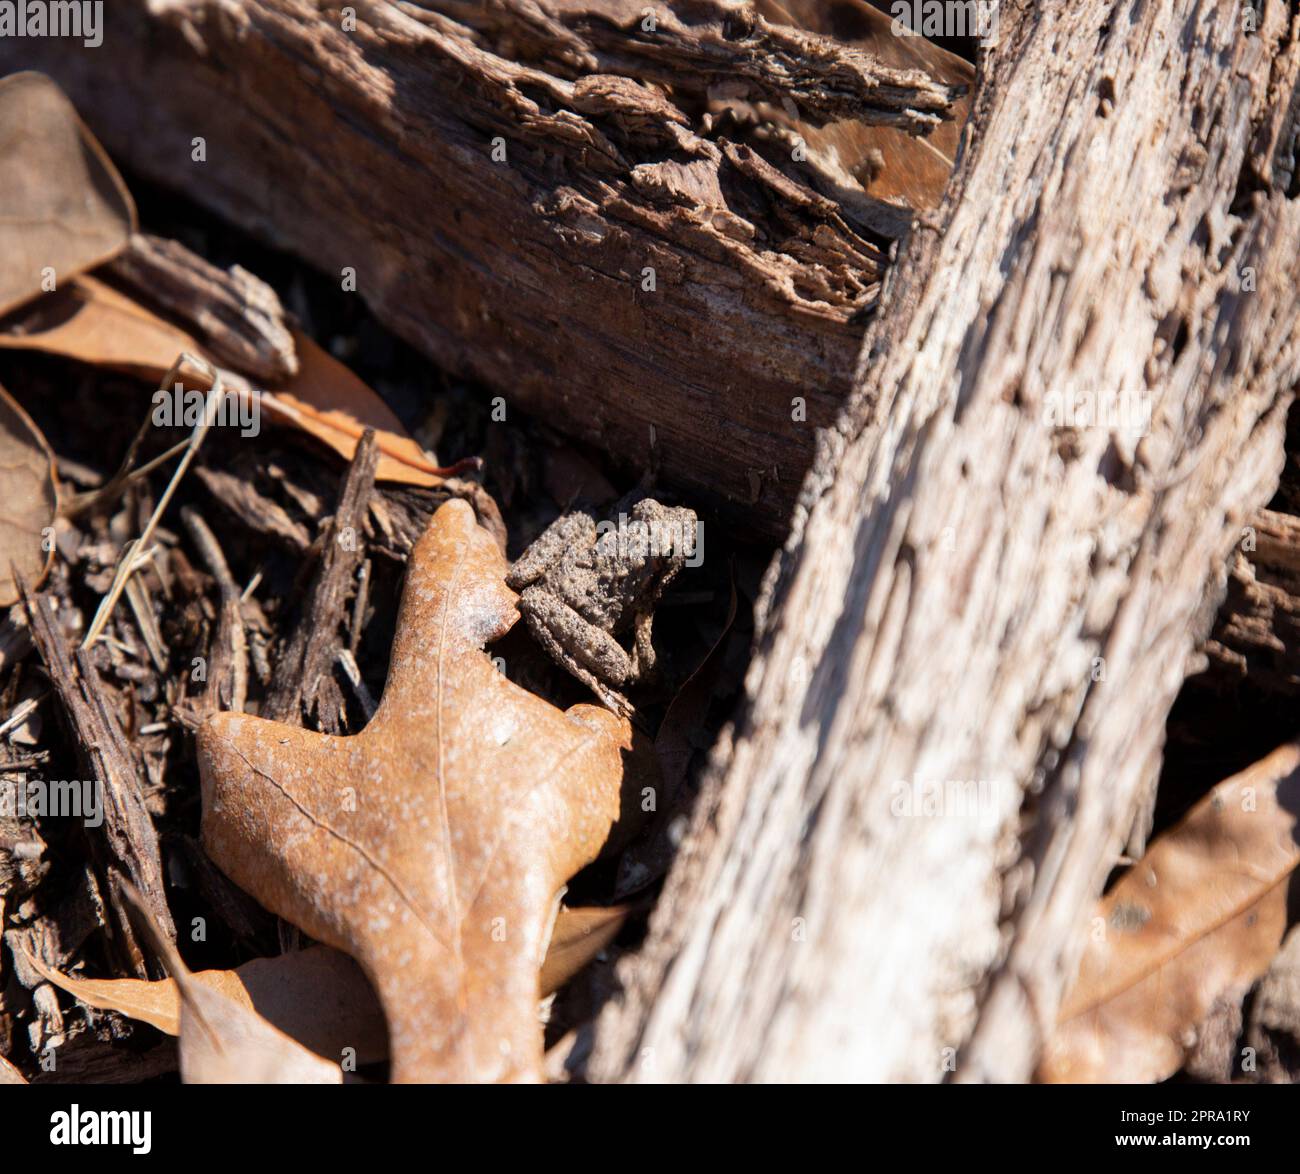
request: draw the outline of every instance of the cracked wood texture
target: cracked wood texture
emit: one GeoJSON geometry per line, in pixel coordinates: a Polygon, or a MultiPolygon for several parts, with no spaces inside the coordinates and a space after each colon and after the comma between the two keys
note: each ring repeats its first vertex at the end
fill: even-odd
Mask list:
{"type": "Polygon", "coordinates": [[[1257,32],[1243,30],[1244,5],[1216,0],[1079,0],[1002,5],[1000,43],[984,62],[966,150],[939,211],[918,226],[886,282],[880,316],[868,333],[858,388],[803,488],[793,531],[770,576],[743,707],[715,756],[690,833],[653,917],[646,946],[623,970],[624,996],[598,1019],[588,1076],[602,1080],[1027,1080],[1084,942],[1087,914],[1147,798],[1161,755],[1165,719],[1197,640],[1205,637],[1233,543],[1278,482],[1284,422],[1298,370],[1296,289],[1300,236],[1293,158],[1300,49],[1286,4],[1267,0],[1257,32]],[[1052,427],[1050,395],[1106,388],[1150,393],[1151,428],[1136,445],[1109,429],[1052,427]],[[986,779],[973,811],[911,803],[919,784],[986,779]]]}
{"type": "Polygon", "coordinates": [[[170,4],[122,0],[106,10],[105,54],[87,54],[71,38],[0,44],[0,69],[42,69],[62,84],[117,159],[139,174],[174,187],[331,274],[353,267],[358,291],[384,323],[450,371],[472,376],[633,468],[655,467],[661,481],[752,534],[782,538],[820,426],[830,424],[848,395],[866,313],[875,301],[900,207],[867,196],[816,156],[797,162],[790,114],[811,128],[846,118],[913,133],[930,133],[950,109],[957,91],[914,69],[898,70],[828,38],[766,22],[743,0],[667,0],[656,5],[656,28],[645,32],[643,0],[443,0],[421,5],[362,0],[348,29],[341,9],[305,0],[215,0],[170,4]],[[750,112],[748,119],[710,100],[722,91],[750,112]],[[779,106],[786,125],[752,116],[762,104],[779,106]],[[205,160],[192,159],[194,138],[204,139],[205,160]],[[671,95],[640,80],[672,82],[671,95]]]}

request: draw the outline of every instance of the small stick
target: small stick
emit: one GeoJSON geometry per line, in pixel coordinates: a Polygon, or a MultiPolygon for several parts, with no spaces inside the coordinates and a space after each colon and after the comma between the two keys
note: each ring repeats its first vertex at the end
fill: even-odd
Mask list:
{"type": "Polygon", "coordinates": [[[339,649],[336,659],[348,680],[364,713],[367,723],[373,716],[377,709],[377,704],[361,676],[358,665],[352,652],[346,649],[339,649]]]}
{"type": "Polygon", "coordinates": [[[351,618],[348,652],[354,661],[363,629],[366,609],[368,605],[371,573],[371,562],[368,557],[362,564],[358,577],[351,618]]]}
{"type": "MultiPolygon", "coordinates": [[[[194,427],[175,471],[139,538],[128,543],[124,547],[112,585],[102,601],[81,645],[82,649],[89,648],[97,640],[118,602],[128,577],[135,571],[137,564],[136,551],[147,547],[157,525],[215,418],[216,408],[225,394],[219,371],[202,358],[183,352],[169,370],[162,381],[164,390],[176,377],[183,365],[188,362],[202,370],[211,379],[211,387],[206,396],[203,417],[194,427]]],[[[128,452],[128,462],[138,449],[148,423],[147,419],[128,452]]],[[[114,481],[118,481],[126,475],[126,463],[114,481]]]]}
{"type": "Polygon", "coordinates": [[[0,737],[7,735],[10,731],[21,725],[25,720],[50,693],[46,692],[37,697],[27,699],[20,703],[0,725],[0,737]]]}
{"type": "Polygon", "coordinates": [[[232,679],[230,707],[233,712],[242,712],[246,701],[248,642],[240,607],[240,593],[218,541],[200,514],[187,506],[181,511],[181,516],[204,562],[217,583],[221,599],[221,620],[216,638],[227,637],[232,651],[232,679]]]}

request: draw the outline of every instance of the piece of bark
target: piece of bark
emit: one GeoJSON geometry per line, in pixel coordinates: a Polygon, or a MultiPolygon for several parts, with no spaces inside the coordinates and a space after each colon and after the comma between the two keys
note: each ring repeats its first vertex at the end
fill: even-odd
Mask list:
{"type": "Polygon", "coordinates": [[[378,457],[374,430],[367,430],[359,443],[355,459],[343,479],[336,511],[320,541],[320,560],[310,592],[288,645],[279,658],[261,715],[272,720],[299,722],[316,717],[317,727],[327,733],[339,733],[343,699],[333,673],[338,650],[346,645],[340,629],[366,547],[365,529],[378,457]]]}
{"type": "Polygon", "coordinates": [[[575,4],[358,5],[355,30],[304,0],[166,5],[124,0],[104,13],[111,63],[50,38],[17,46],[0,41],[0,68],[42,68],[62,84],[112,151],[137,173],[175,188],[332,275],[353,270],[358,293],[385,324],[447,369],[471,376],[632,467],[656,466],[661,482],[753,534],[780,537],[814,446],[814,428],[831,422],[848,392],[862,329],[854,317],[873,303],[886,260],[880,244],[848,211],[808,188],[788,145],[770,150],[782,183],[745,173],[704,133],[706,89],[719,83],[790,105],[811,122],[833,115],[925,129],[948,104],[953,92],[915,71],[884,71],[858,51],[757,23],[736,0],[660,3],[658,34],[639,32],[643,5],[617,0],[575,4]],[[686,88],[671,98],[638,79],[670,74],[686,88]],[[487,33],[458,22],[456,16],[492,21],[487,33]],[[538,64],[511,57],[523,45],[538,64]]]}
{"type": "Polygon", "coordinates": [[[225,271],[196,255],[179,242],[135,232],[126,250],[110,263],[102,273],[125,287],[130,293],[158,309],[196,336],[216,363],[273,387],[298,373],[298,361],[293,339],[278,297],[270,286],[237,264],[225,271]]]}
{"type": "Polygon", "coordinates": [[[742,711],[717,750],[688,840],[655,911],[645,948],[623,967],[624,994],[601,1015],[589,1076],[607,1080],[1026,1080],[1077,961],[1078,931],[1155,776],[1169,709],[1242,526],[1277,486],[1286,409],[1300,369],[1300,215],[1290,170],[1300,56],[1282,3],[1267,3],[1258,32],[1243,34],[1238,6],[1190,0],[1166,4],[1080,0],[1069,5],[1007,5],[946,201],[908,238],[866,340],[859,388],[804,486],[792,536],[769,578],[742,711]],[[1054,427],[1048,395],[1105,388],[1150,394],[1150,432],[1136,444],[1119,429],[1054,427]],[[947,801],[927,809],[927,783],[947,801]]]}
{"type": "Polygon", "coordinates": [[[509,45],[521,60],[541,64],[564,78],[599,73],[654,81],[673,90],[707,98],[723,87],[732,97],[751,102],[791,103],[804,119],[817,126],[847,119],[923,133],[936,129],[949,105],[950,91],[923,72],[893,69],[876,58],[835,39],[767,20],[744,0],[672,0],[652,10],[653,28],[642,0],[508,0],[488,6],[469,0],[436,0],[430,6],[509,45]]]}
{"type": "Polygon", "coordinates": [[[194,476],[219,502],[251,530],[279,542],[295,555],[304,556],[311,546],[310,532],[303,523],[295,519],[278,503],[258,491],[248,476],[240,476],[224,470],[198,464],[194,469],[194,476]]]}
{"type": "Polygon", "coordinates": [[[55,1049],[56,1068],[50,1072],[37,1065],[32,1071],[31,1084],[141,1084],[176,1072],[179,1067],[175,1040],[164,1037],[160,1042],[144,1051],[118,1045],[90,1031],[74,1031],[66,1041],[55,1049]]]}
{"type": "Polygon", "coordinates": [[[240,591],[234,581],[218,542],[202,517],[189,506],[182,509],[182,519],[218,587],[218,622],[210,644],[206,686],[199,711],[203,716],[220,711],[243,712],[247,693],[248,647],[240,606],[240,591]]]}
{"type": "Polygon", "coordinates": [[[165,894],[163,870],[157,835],[145,804],[143,772],[126,739],[114,707],[108,699],[88,651],[80,649],[70,657],[49,599],[42,595],[25,597],[32,637],[60,701],[87,778],[97,784],[103,819],[100,827],[86,830],[106,884],[106,896],[114,911],[113,925],[120,962],[132,975],[147,977],[146,965],[120,900],[121,882],[125,879],[135,886],[160,926],[174,939],[175,933],[165,894]]]}
{"type": "Polygon", "coordinates": [[[1230,688],[1244,679],[1265,692],[1292,697],[1300,686],[1300,518],[1270,509],[1261,509],[1244,529],[1231,563],[1227,595],[1210,639],[1205,644],[1207,664],[1204,682],[1216,687],[1230,688]]]}
{"type": "Polygon", "coordinates": [[[31,924],[5,930],[3,936],[13,962],[15,976],[22,986],[32,989],[47,981],[25,961],[28,953],[56,969],[65,969],[89,936],[103,927],[101,898],[92,872],[87,865],[80,885],[72,890],[50,913],[37,917],[31,924]]]}

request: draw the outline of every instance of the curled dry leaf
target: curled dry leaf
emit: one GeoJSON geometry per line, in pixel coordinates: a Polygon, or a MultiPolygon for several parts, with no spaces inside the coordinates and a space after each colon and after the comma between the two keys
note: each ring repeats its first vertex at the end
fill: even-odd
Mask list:
{"type": "Polygon", "coordinates": [[[123,891],[136,924],[172,974],[180,998],[178,1034],[181,1077],[186,1084],[342,1084],[342,1067],[318,1056],[266,1021],[243,1000],[229,996],[216,986],[198,980],[182,960],[170,940],[159,930],[134,887],[124,882],[123,891]]]}
{"type": "Polygon", "coordinates": [[[181,352],[203,353],[194,337],[158,317],[126,295],[85,274],[8,318],[0,332],[0,347],[41,352],[128,374],[156,385],[170,369],[181,352]]]}
{"type": "Polygon", "coordinates": [[[53,456],[43,435],[31,419],[4,388],[0,386],[0,497],[5,504],[0,516],[0,606],[9,606],[19,599],[15,570],[34,588],[45,577],[53,556],[53,543],[45,541],[45,529],[53,525],[58,505],[53,456]]]}
{"type": "MultiPolygon", "coordinates": [[[[340,952],[321,945],[271,958],[256,958],[231,971],[215,970],[192,972],[191,979],[254,1011],[274,1027],[321,1057],[338,1061],[344,1048],[352,1048],[359,1064],[387,1057],[386,1031],[381,1010],[371,988],[354,961],[340,952]]],[[[175,978],[152,981],[133,979],[73,979],[54,970],[28,952],[28,962],[45,979],[93,1008],[115,1011],[146,1023],[171,1036],[181,1034],[181,993],[175,978]]]]}
{"type": "Polygon", "coordinates": [[[267,1022],[250,1008],[210,987],[178,974],[181,1002],[179,1046],[182,1081],[189,1084],[342,1084],[342,1068],[311,1052],[267,1022]]]}
{"type": "Polygon", "coordinates": [[[376,480],[428,487],[436,486],[459,467],[442,468],[429,458],[380,397],[366,383],[303,334],[295,331],[293,336],[300,367],[295,377],[264,396],[264,407],[274,418],[302,429],[350,460],[361,436],[367,428],[375,429],[379,460],[376,470],[376,480]]]}
{"type": "Polygon", "coordinates": [[[538,1079],[543,1043],[536,1012],[540,969],[562,885],[597,856],[620,813],[622,756],[631,746],[630,724],[593,705],[577,705],[564,712],[508,681],[482,649],[517,622],[517,597],[505,584],[505,558],[463,500],[442,504],[410,555],[387,683],[379,710],[361,734],[339,738],[236,714],[216,714],[198,731],[203,843],[213,861],[268,908],[359,961],[379,995],[388,1023],[395,1081],[538,1079]]]}
{"type": "MultiPolygon", "coordinates": [[[[158,385],[182,352],[206,357],[202,347],[191,335],[155,314],[125,294],[87,274],[8,319],[0,331],[0,348],[38,351],[121,372],[158,385]]],[[[426,487],[439,485],[462,466],[439,467],[407,432],[379,395],[355,374],[299,332],[293,335],[299,363],[299,372],[274,392],[252,388],[240,375],[222,372],[225,385],[243,396],[256,396],[267,419],[303,430],[349,461],[365,428],[375,428],[380,456],[376,474],[378,480],[426,487]]],[[[194,371],[186,386],[204,390],[208,384],[194,371]]]]}
{"type": "Polygon", "coordinates": [[[51,272],[58,285],[115,255],[125,246],[135,226],[135,210],[129,192],[103,150],[78,117],[70,101],[50,78],[38,73],[19,73],[0,80],[0,265],[0,315],[49,289],[51,272]]]}
{"type": "Polygon", "coordinates": [[[1038,1076],[1048,1082],[1154,1082],[1179,1070],[1200,1026],[1216,1005],[1240,1000],[1269,967],[1285,931],[1287,881],[1300,862],[1297,823],[1300,807],[1300,743],[1291,743],[1215,787],[1175,827],[1155,840],[1146,854],[1099,903],[1074,988],[1063,1003],[1055,1033],[1045,1048],[1038,1076]]]}
{"type": "Polygon", "coordinates": [[[630,913],[628,904],[606,907],[561,907],[540,974],[540,990],[543,995],[550,994],[561,987],[582,970],[616,937],[630,913]]]}
{"type": "MultiPolygon", "coordinates": [[[[326,946],[311,946],[304,950],[268,958],[255,958],[234,969],[191,972],[192,981],[211,988],[253,1011],[271,1025],[317,1055],[337,1062],[348,1048],[360,1065],[385,1060],[389,1054],[385,1021],[376,996],[357,963],[346,954],[326,946]]],[[[29,965],[46,980],[91,1007],[119,1013],[148,1024],[170,1036],[180,1035],[182,995],[175,979],[75,979],[50,967],[29,951],[23,951],[29,965]]],[[[565,984],[614,939],[629,913],[629,906],[574,908],[561,907],[540,975],[540,992],[544,997],[565,984]]],[[[0,1057],[0,1083],[4,1083],[5,1067],[0,1057]]]]}

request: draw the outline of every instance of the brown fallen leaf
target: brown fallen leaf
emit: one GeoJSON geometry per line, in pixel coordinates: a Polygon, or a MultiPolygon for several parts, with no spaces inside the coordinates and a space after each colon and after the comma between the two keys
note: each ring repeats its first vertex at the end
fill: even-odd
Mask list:
{"type": "Polygon", "coordinates": [[[171,973],[179,993],[180,1008],[178,1032],[181,1079],[190,1084],[342,1084],[342,1067],[318,1056],[266,1021],[244,1002],[196,979],[170,941],[157,927],[133,885],[123,883],[123,890],[133,921],[171,973]]]}
{"type": "Polygon", "coordinates": [[[429,458],[383,400],[358,376],[297,330],[293,335],[300,366],[296,376],[263,396],[263,407],[273,419],[292,424],[315,437],[349,460],[366,428],[375,428],[379,459],[376,480],[428,487],[440,485],[445,477],[477,464],[471,460],[442,468],[429,458]]]}
{"type": "MultiPolygon", "coordinates": [[[[37,351],[125,373],[157,385],[183,352],[206,357],[197,340],[119,291],[87,274],[7,319],[0,329],[0,348],[37,351]]],[[[379,395],[346,367],[300,333],[293,335],[299,360],[299,372],[275,391],[255,389],[239,375],[222,371],[223,383],[245,397],[256,397],[266,418],[307,432],[347,460],[352,460],[359,438],[369,426],[376,430],[380,459],[376,474],[378,480],[426,487],[440,485],[444,478],[477,463],[469,460],[447,468],[438,466],[406,431],[379,395]]],[[[196,370],[186,385],[200,391],[209,386],[196,370]]]]}
{"type": "Polygon", "coordinates": [[[632,908],[626,904],[607,907],[561,907],[540,974],[540,990],[543,995],[553,993],[586,967],[618,935],[632,908]]]}
{"type": "Polygon", "coordinates": [[[342,1084],[342,1068],[313,1053],[272,1026],[246,1006],[209,987],[177,974],[181,997],[179,1044],[181,1078],[186,1084],[342,1084]]]}
{"type": "MultiPolygon", "coordinates": [[[[963,127],[970,112],[970,92],[954,102],[950,117],[927,136],[912,136],[898,129],[847,122],[832,123],[821,128],[797,124],[810,152],[831,159],[844,173],[855,178],[869,197],[886,201],[903,201],[915,212],[936,207],[950,176],[963,127]]],[[[895,36],[891,17],[862,0],[755,0],[755,6],[767,19],[821,33],[866,50],[893,69],[920,69],[946,84],[973,87],[974,68],[963,59],[921,36],[895,36]]]]}
{"type": "Polygon", "coordinates": [[[1173,828],[1161,836],[1099,903],[1075,985],[1062,1005],[1056,1031],[1045,1047],[1037,1078],[1047,1082],[1155,1082],[1176,1073],[1196,1039],[1196,1031],[1216,1005],[1240,1000],[1268,969],[1286,929],[1286,883],[1300,862],[1296,820],[1300,812],[1300,743],[1290,743],[1215,787],[1173,828]]]}
{"type": "Polygon", "coordinates": [[[128,374],[155,385],[162,379],[182,352],[202,355],[202,349],[192,336],[162,319],[126,295],[89,275],[83,275],[8,317],[0,330],[0,348],[37,351],[128,374]]]}
{"type": "MultiPolygon", "coordinates": [[[[313,946],[292,953],[250,960],[233,970],[192,971],[192,979],[249,1008],[283,1033],[321,1057],[337,1062],[348,1048],[359,1065],[385,1060],[389,1053],[385,1021],[375,993],[357,964],[346,954],[327,946],[313,946]]],[[[81,1002],[100,1010],[114,1011],[146,1023],[173,1037],[180,1035],[181,993],[175,979],[75,979],[50,967],[26,949],[25,958],[37,973],[81,1002]]],[[[539,980],[542,997],[555,992],[588,964],[616,937],[631,907],[562,907],[557,918],[539,980]]],[[[5,1071],[0,1063],[0,1084],[5,1071]]]]}
{"type": "MultiPolygon", "coordinates": [[[[374,993],[355,962],[346,955],[323,945],[275,957],[254,959],[233,970],[192,971],[191,978],[257,1013],[274,1027],[318,1055],[338,1063],[345,1048],[352,1048],[358,1063],[368,1063],[388,1057],[385,1023],[374,993]]],[[[29,952],[28,961],[45,979],[91,1007],[114,1011],[149,1024],[172,1037],[180,1034],[181,994],[175,978],[152,981],[133,979],[74,979],[49,967],[29,952]]]]}
{"type": "Polygon", "coordinates": [[[19,599],[15,570],[33,590],[46,577],[53,555],[53,543],[46,541],[48,527],[53,526],[58,506],[58,495],[53,456],[44,436],[20,405],[0,385],[0,496],[6,505],[0,515],[0,606],[9,606],[19,599]]]}
{"type": "Polygon", "coordinates": [[[114,256],[125,246],[136,223],[135,209],[127,188],[103,150],[78,117],[70,101],[50,78],[38,73],[24,72],[0,80],[0,273],[0,315],[51,288],[47,276],[53,275],[57,288],[80,273],[114,256]]]}
{"type": "Polygon", "coordinates": [[[506,633],[518,619],[517,596],[505,586],[505,558],[464,501],[453,499],[440,507],[410,556],[387,684],[378,711],[361,734],[338,738],[228,712],[211,717],[198,732],[203,842],[210,857],[235,881],[277,914],[358,959],[380,997],[388,1024],[395,1081],[539,1079],[543,1040],[536,1013],[540,969],[561,886],[598,854],[619,813],[623,753],[631,748],[631,726],[597,705],[576,705],[563,712],[517,686],[495,668],[482,646],[506,633]]]}

